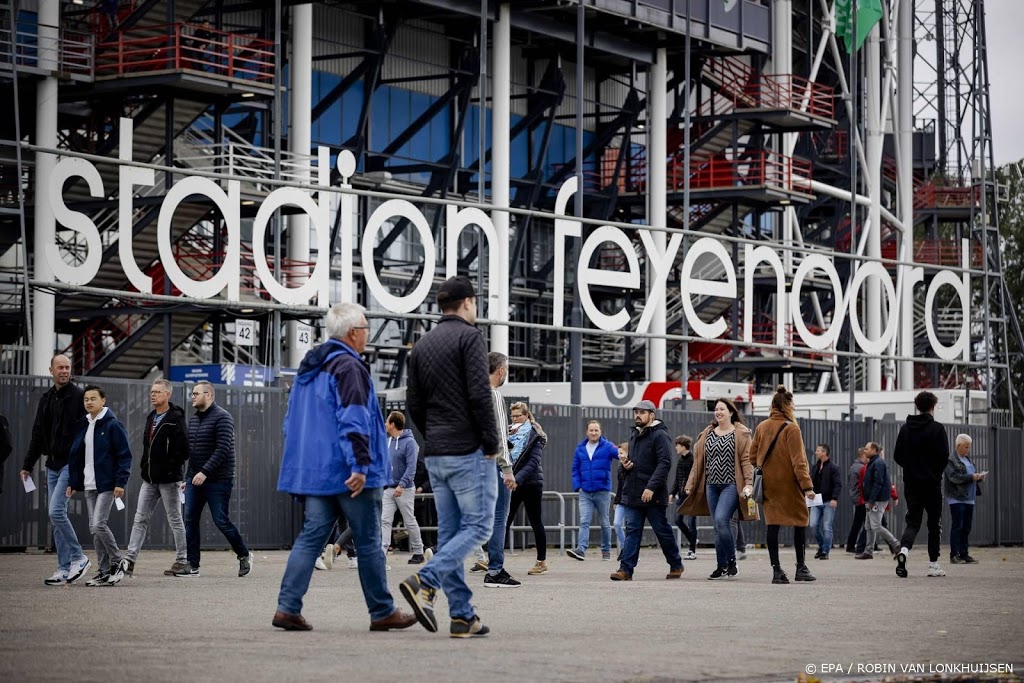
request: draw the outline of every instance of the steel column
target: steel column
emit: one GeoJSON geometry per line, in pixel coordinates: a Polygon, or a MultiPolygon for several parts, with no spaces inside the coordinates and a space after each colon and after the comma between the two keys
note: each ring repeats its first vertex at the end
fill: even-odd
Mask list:
{"type": "MultiPolygon", "coordinates": [[[[654,64],[649,68],[648,99],[648,188],[648,225],[660,228],[667,226],[667,117],[666,104],[668,84],[667,71],[667,52],[665,48],[658,48],[654,64]]],[[[647,381],[665,381],[667,377],[667,341],[659,336],[665,334],[667,329],[666,310],[667,287],[656,303],[648,299],[647,304],[655,306],[650,328],[651,335],[659,335],[648,340],[647,381]]],[[[661,254],[665,252],[667,241],[667,233],[661,230],[652,233],[652,240],[661,254]]],[[[654,272],[648,259],[647,271],[648,297],[654,277],[654,272]]]]}
{"type": "MultiPolygon", "coordinates": [[[[510,7],[508,3],[503,3],[499,6],[493,34],[492,139],[491,186],[493,205],[499,208],[509,206],[510,194],[510,182],[511,72],[511,36],[510,7]]],[[[492,211],[492,221],[496,230],[499,272],[496,276],[498,284],[497,292],[488,289],[488,317],[497,321],[507,321],[509,314],[510,265],[509,260],[509,214],[504,211],[492,211]]],[[[507,354],[509,349],[509,327],[497,323],[490,328],[491,350],[507,354]]]]}

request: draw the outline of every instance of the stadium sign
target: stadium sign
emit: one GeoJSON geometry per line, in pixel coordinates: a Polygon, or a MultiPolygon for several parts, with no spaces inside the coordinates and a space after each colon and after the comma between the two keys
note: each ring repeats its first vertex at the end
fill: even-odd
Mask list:
{"type": "MultiPolygon", "coordinates": [[[[775,274],[777,298],[788,297],[791,323],[807,348],[824,351],[835,346],[847,314],[860,352],[881,356],[903,327],[899,322],[914,314],[913,285],[924,280],[924,268],[906,265],[897,266],[904,283],[898,300],[894,281],[881,262],[862,262],[846,292],[833,262],[822,253],[804,255],[787,287],[782,251],[763,245],[744,244],[743,249],[744,342],[753,344],[754,275],[763,264],[775,274]],[[800,315],[805,282],[817,272],[830,282],[836,307],[828,331],[811,332],[800,315]],[[868,338],[859,316],[859,295],[868,278],[878,278],[890,315],[879,338],[868,338]]],[[[240,184],[235,180],[226,181],[226,190],[211,178],[192,176],[176,181],[163,197],[156,225],[160,260],[173,285],[186,296],[203,299],[216,297],[226,290],[228,301],[240,301],[241,235],[240,184]],[[224,259],[219,271],[206,280],[196,281],[181,270],[174,257],[171,229],[175,210],[183,200],[194,195],[206,197],[219,209],[226,231],[224,259]]],[[[560,186],[555,205],[554,304],[551,324],[561,325],[564,318],[565,273],[569,267],[575,268],[581,304],[589,321],[603,331],[623,330],[632,318],[626,309],[611,313],[600,311],[590,292],[595,285],[647,293],[647,301],[635,332],[648,333],[657,303],[665,302],[668,278],[680,254],[682,234],[670,234],[663,249],[649,230],[637,226],[648,266],[647,286],[642,282],[640,261],[629,235],[620,227],[604,225],[588,233],[575,264],[566,264],[566,238],[583,236],[582,223],[566,215],[567,204],[578,189],[575,177],[560,186]],[[625,271],[606,271],[589,265],[598,248],[610,241],[625,253],[625,271]]],[[[413,202],[397,198],[385,201],[365,220],[360,247],[367,291],[385,309],[396,314],[414,312],[426,302],[439,264],[429,221],[413,202]],[[381,282],[372,255],[382,226],[407,218],[424,250],[424,267],[418,285],[406,295],[397,295],[381,282]]],[[[330,192],[309,192],[294,187],[279,187],[263,200],[253,222],[253,260],[262,285],[277,303],[300,306],[314,299],[320,307],[330,305],[329,258],[318,258],[304,283],[290,287],[278,282],[266,258],[266,227],[276,209],[292,205],[308,215],[319,245],[330,242],[330,192]]],[[[729,328],[722,316],[705,323],[696,313],[693,297],[739,298],[738,269],[729,250],[715,237],[699,237],[681,257],[680,292],[687,323],[697,336],[711,341],[720,338],[729,328]],[[705,280],[693,272],[700,258],[719,260],[723,277],[705,280]]],[[[81,234],[89,248],[81,265],[66,264],[55,243],[46,244],[46,255],[57,280],[86,286],[99,271],[102,249],[99,230],[90,216],[67,207],[61,193],[67,179],[83,178],[94,197],[101,198],[108,194],[96,165],[82,158],[64,157],[57,163],[49,182],[51,204],[58,223],[81,234]]],[[[970,273],[939,268],[926,288],[925,329],[932,349],[940,359],[969,361],[970,273]],[[964,315],[958,337],[952,345],[944,345],[935,334],[933,315],[937,291],[948,284],[959,298],[964,315]]],[[[496,230],[490,214],[478,208],[446,205],[445,276],[457,271],[459,235],[469,226],[479,226],[489,243],[488,293],[494,299],[511,284],[500,279],[496,230]]],[[[152,279],[139,269],[133,254],[133,198],[137,187],[154,185],[154,170],[121,164],[119,171],[119,257],[127,279],[139,292],[152,292],[152,279]]],[[[341,194],[341,291],[344,299],[354,292],[352,254],[359,231],[354,223],[355,194],[341,194]]],[[[329,187],[330,149],[319,147],[316,186],[329,187]]],[[[355,158],[346,150],[338,154],[337,165],[344,189],[355,172],[355,158]]],[[[132,162],[132,120],[121,119],[121,160],[132,162]]],[[[786,345],[785,324],[776,324],[776,346],[786,345]]],[[[962,240],[961,268],[969,268],[969,242],[962,240]]]]}

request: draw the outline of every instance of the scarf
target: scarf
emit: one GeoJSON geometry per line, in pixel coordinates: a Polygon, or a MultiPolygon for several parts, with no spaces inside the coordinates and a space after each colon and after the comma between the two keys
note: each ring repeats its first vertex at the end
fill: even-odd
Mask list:
{"type": "Polygon", "coordinates": [[[510,434],[508,438],[513,447],[509,454],[512,463],[514,466],[523,453],[533,430],[532,422],[526,421],[514,433],[510,434]]]}

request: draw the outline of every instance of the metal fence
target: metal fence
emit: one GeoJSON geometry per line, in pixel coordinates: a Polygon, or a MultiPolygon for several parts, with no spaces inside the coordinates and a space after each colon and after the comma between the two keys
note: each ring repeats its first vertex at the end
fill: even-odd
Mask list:
{"type": "MultiPolygon", "coordinates": [[[[284,388],[216,386],[216,401],[234,416],[238,454],[236,480],[229,513],[248,544],[259,549],[289,547],[301,525],[301,507],[276,490],[282,449],[282,425],[288,397],[284,388]]],[[[990,471],[977,507],[971,539],[975,545],[1024,544],[1024,434],[1019,430],[979,426],[948,425],[950,444],[959,432],[973,437],[972,456],[979,469],[990,471]]],[[[0,412],[10,420],[15,449],[4,467],[4,490],[0,498],[0,548],[43,547],[49,545],[45,477],[40,465],[34,469],[38,490],[26,495],[18,477],[39,398],[50,385],[49,378],[0,375],[0,412]]],[[[584,437],[587,419],[601,420],[605,437],[614,442],[627,441],[634,417],[628,408],[589,408],[537,404],[530,408],[550,438],[543,456],[545,490],[567,494],[546,496],[542,506],[550,546],[575,543],[578,513],[571,485],[571,466],[575,447],[584,437]]],[[[809,459],[817,443],[829,443],[833,460],[845,477],[858,447],[873,439],[890,452],[901,424],[875,421],[858,422],[800,419],[809,459]]],[[[107,393],[107,405],[127,427],[136,461],[141,453],[141,435],[150,406],[147,381],[98,378],[107,393]]],[[[658,414],[673,435],[686,433],[695,436],[711,419],[710,412],[664,410],[658,414]]],[[[127,510],[112,513],[111,525],[119,542],[128,543],[140,482],[137,463],[126,491],[127,510]]],[[[835,518],[835,544],[844,542],[855,511],[844,490],[835,518]]],[[[146,547],[173,547],[173,541],[162,514],[155,514],[151,525],[146,547]]],[[[89,537],[84,499],[73,498],[68,512],[81,540],[89,537]]],[[[226,542],[205,514],[202,529],[203,547],[227,548],[226,542]]],[[[513,524],[515,547],[534,542],[521,512],[513,524]]],[[[763,521],[743,524],[747,543],[764,543],[765,532],[763,521]]],[[[187,387],[175,383],[172,402],[187,408],[190,404],[187,387]]],[[[890,528],[897,534],[903,530],[903,505],[890,512],[890,528]]],[[[701,519],[701,543],[712,542],[709,519],[701,519]]],[[[894,482],[902,492],[902,469],[889,463],[894,482]]],[[[944,512],[943,543],[948,537],[948,510],[944,512]]],[[[595,522],[590,530],[595,541],[600,530],[595,522]]],[[[644,542],[654,542],[650,532],[644,542]]],[[[784,543],[792,537],[783,532],[784,543]]],[[[89,378],[75,380],[84,385],[89,378]]],[[[674,478],[675,462],[669,479],[674,478]]]]}

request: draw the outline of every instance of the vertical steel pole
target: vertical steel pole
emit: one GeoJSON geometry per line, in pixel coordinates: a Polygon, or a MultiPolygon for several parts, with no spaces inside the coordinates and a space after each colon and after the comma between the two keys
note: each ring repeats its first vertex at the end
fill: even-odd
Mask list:
{"type": "MultiPolygon", "coordinates": [[[[576,168],[577,192],[574,199],[575,216],[583,218],[583,198],[584,190],[583,173],[584,91],[585,72],[584,67],[585,17],[583,1],[577,3],[576,50],[576,168]]],[[[570,390],[570,401],[572,405],[581,405],[582,397],[582,337],[580,332],[575,331],[570,334],[571,383],[570,390]]],[[[571,318],[571,325],[578,329],[582,327],[582,314],[580,302],[578,277],[573,277],[576,294],[573,299],[571,318]]],[[[573,248],[572,252],[578,259],[580,252],[580,248],[573,248]]],[[[567,264],[571,264],[574,260],[567,260],[567,264]]],[[[581,239],[572,240],[579,244],[581,239]]]]}

